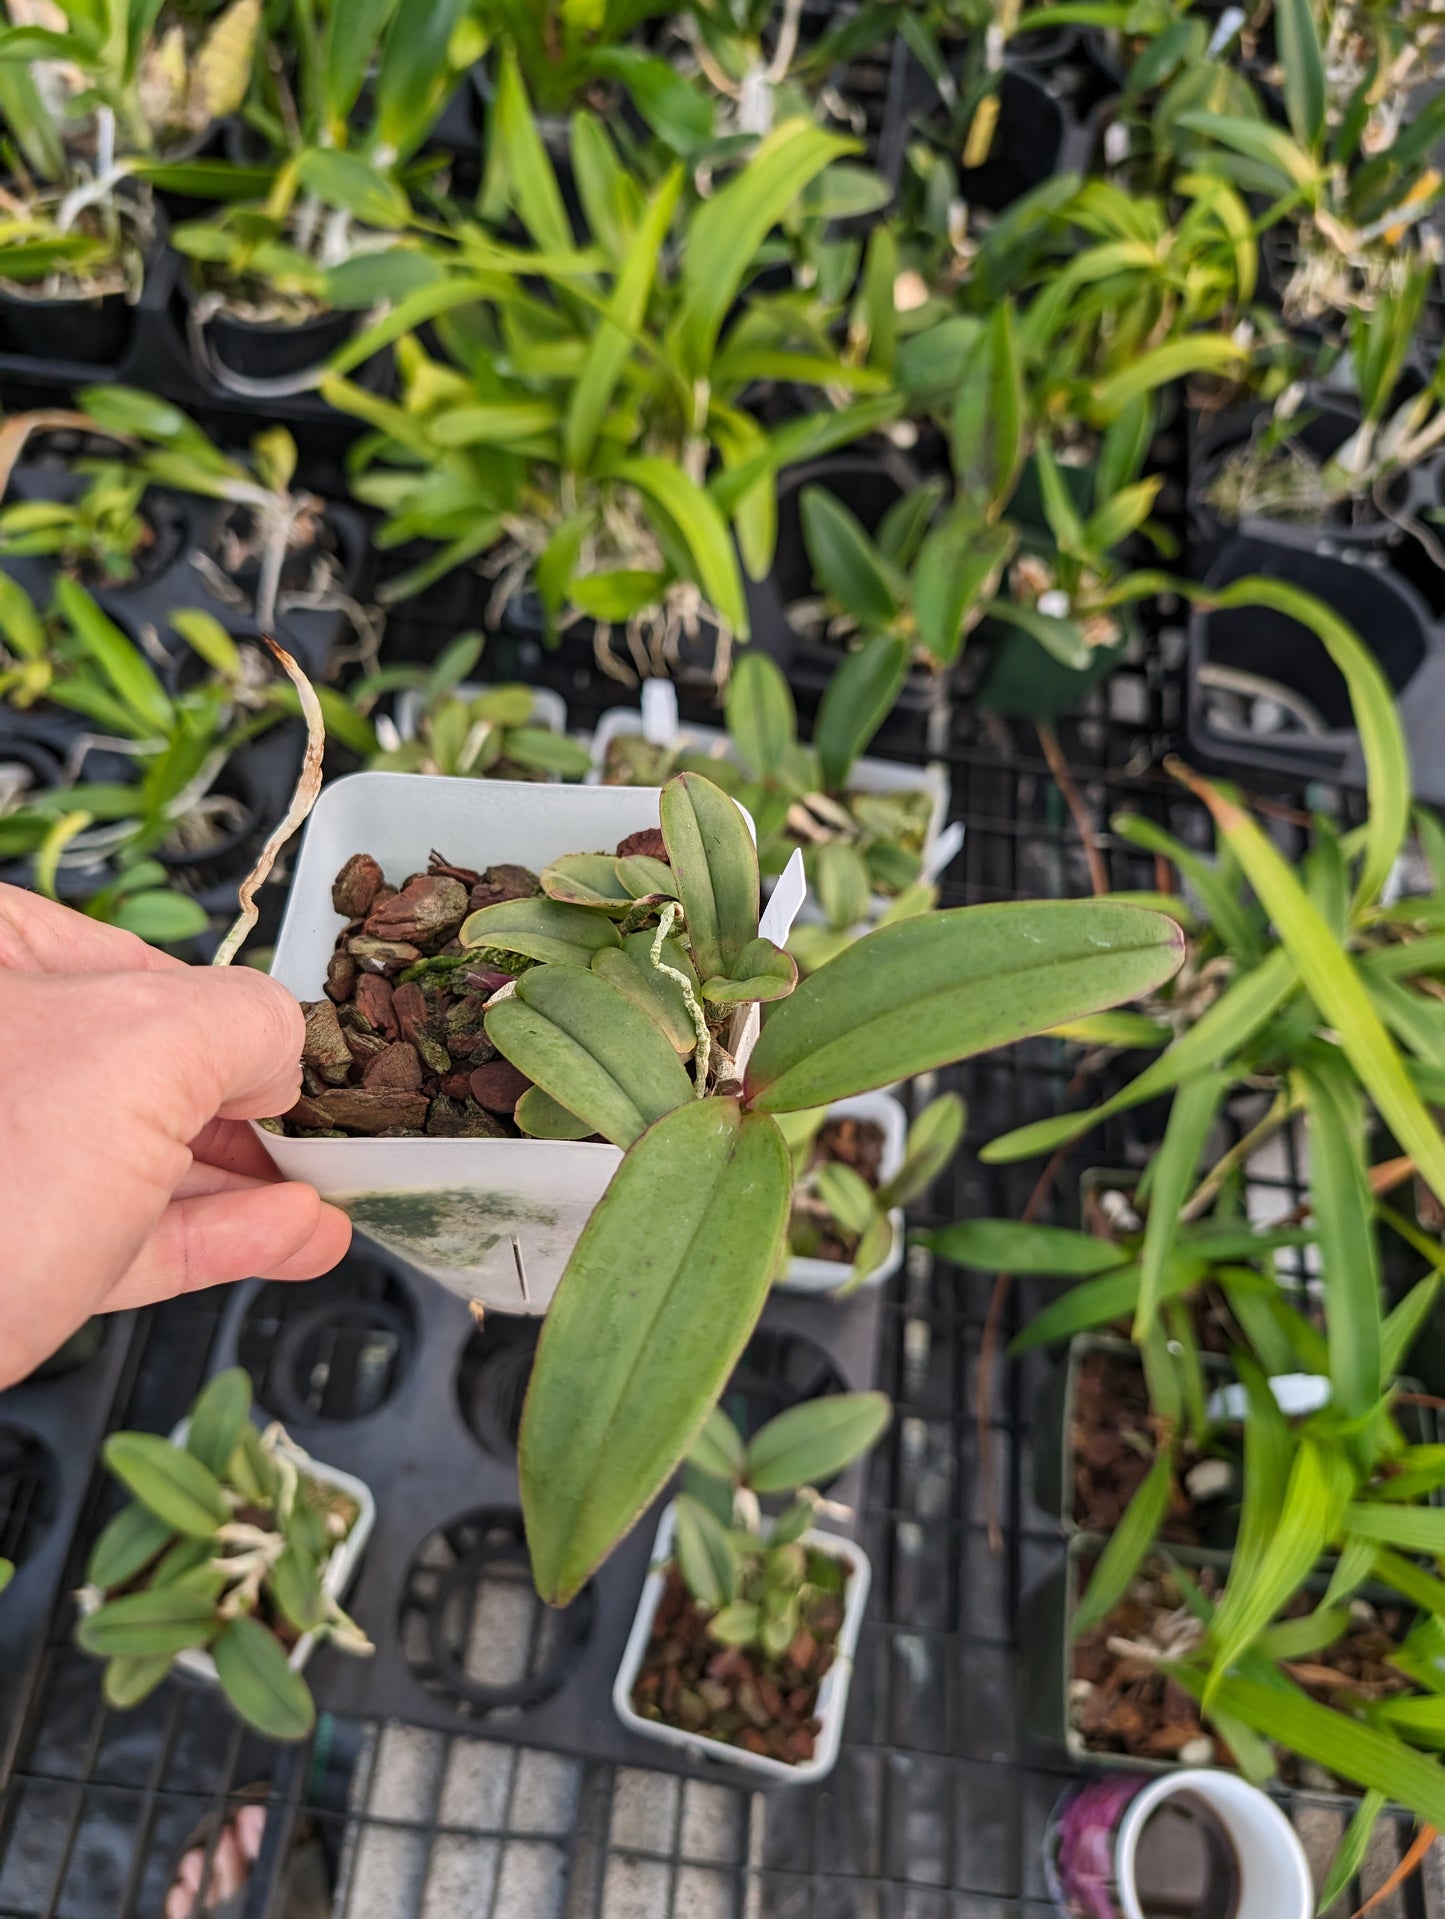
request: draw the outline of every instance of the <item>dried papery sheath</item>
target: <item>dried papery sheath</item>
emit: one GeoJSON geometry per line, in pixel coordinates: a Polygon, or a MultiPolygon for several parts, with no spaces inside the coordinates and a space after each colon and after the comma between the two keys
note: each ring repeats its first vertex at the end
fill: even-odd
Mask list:
{"type": "Polygon", "coordinates": [[[307,819],[321,789],[325,733],[324,719],[315,691],[294,658],[267,634],[264,643],[296,687],[308,738],[302,767],[288,812],[268,838],[252,870],[239,887],[240,914],[215,953],[211,964],[224,967],[232,962],[260,915],[254,897],[269,875],[280,850],[307,819]]]}

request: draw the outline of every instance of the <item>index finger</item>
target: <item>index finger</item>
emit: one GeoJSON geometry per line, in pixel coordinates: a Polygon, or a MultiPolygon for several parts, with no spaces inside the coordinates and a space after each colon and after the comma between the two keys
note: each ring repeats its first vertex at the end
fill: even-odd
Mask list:
{"type": "Polygon", "coordinates": [[[76,973],[186,970],[183,962],[150,946],[136,936],[13,885],[0,885],[0,968],[51,973],[76,973]]]}

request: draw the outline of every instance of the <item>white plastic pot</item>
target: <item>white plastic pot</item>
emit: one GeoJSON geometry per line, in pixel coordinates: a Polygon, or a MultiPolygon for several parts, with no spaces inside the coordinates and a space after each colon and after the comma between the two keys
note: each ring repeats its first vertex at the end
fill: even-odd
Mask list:
{"type": "MultiPolygon", "coordinates": [[[[532,695],[531,725],[558,734],[565,734],[567,729],[567,710],[563,697],[551,688],[528,688],[532,695]]],[[[407,689],[398,694],[395,710],[396,729],[403,740],[408,741],[416,736],[424,708],[423,694],[414,689],[407,689]]],[[[456,698],[470,702],[495,688],[488,682],[462,682],[454,689],[456,698]]],[[[548,781],[555,781],[559,776],[549,774],[548,781]]]]}
{"type": "MultiPolygon", "coordinates": [[[[283,1176],[311,1183],[376,1243],[461,1296],[495,1310],[532,1315],[544,1313],[583,1226],[622,1158],[614,1145],[520,1139],[289,1139],[258,1130],[259,1137],[283,1176]]],[[[425,869],[431,848],[474,867],[516,862],[536,871],[567,852],[610,849],[630,833],[658,826],[658,789],[604,789],[365,771],[326,785],[307,825],[271,970],[302,1001],[321,997],[327,962],[343,922],[330,903],[333,878],[351,854],[370,852],[393,883],[425,869]]]]}
{"type": "Polygon", "coordinates": [[[663,1513],[655,1541],[652,1563],[612,1691],[613,1707],[622,1723],[639,1735],[771,1780],[791,1784],[814,1784],[826,1777],[838,1760],[848,1693],[871,1579],[871,1564],[862,1548],[846,1538],[814,1530],[804,1534],[801,1543],[844,1562],[850,1569],[844,1604],[844,1617],[834,1660],[821,1682],[816,1711],[820,1724],[813,1759],[793,1765],[749,1752],[730,1743],[644,1718],[631,1706],[631,1694],[651,1638],[653,1621],[663,1593],[675,1528],[675,1507],[670,1503],[663,1513]]]}
{"type": "MultiPolygon", "coordinates": [[[[828,1118],[849,1117],[875,1122],[883,1131],[881,1178],[884,1183],[894,1177],[902,1165],[906,1148],[907,1118],[900,1101],[888,1092],[871,1092],[839,1101],[828,1107],[828,1118]]],[[[825,1258],[792,1257],[776,1286],[784,1290],[817,1294],[834,1292],[848,1280],[850,1268],[845,1264],[825,1258]]],[[[863,1288],[879,1287],[897,1271],[905,1254],[903,1209],[890,1210],[894,1238],[887,1259],[862,1284],[863,1288]]]]}
{"type": "MultiPolygon", "coordinates": [[[[358,1505],[357,1517],[346,1537],[335,1546],[321,1576],[324,1594],[340,1604],[355,1577],[363,1550],[376,1522],[376,1501],[369,1487],[355,1476],[317,1461],[300,1448],[286,1445],[277,1446],[277,1454],[289,1460],[306,1478],[347,1495],[358,1505]]],[[[219,1681],[214,1662],[207,1651],[192,1648],[176,1655],[175,1666],[189,1675],[216,1685],[219,1681]]],[[[308,1632],[298,1639],[289,1656],[289,1666],[298,1673],[305,1667],[319,1639],[315,1632],[308,1632]]],[[[188,1418],[175,1427],[169,1437],[174,1445],[184,1446],[189,1427],[188,1418]]]]}
{"type": "Polygon", "coordinates": [[[1208,1768],[1173,1773],[1152,1781],[1130,1802],[1120,1822],[1115,1848],[1115,1878],[1122,1919],[1144,1919],[1135,1880],[1135,1861],[1143,1826],[1165,1801],[1186,1794],[1207,1805],[1225,1831],[1235,1851],[1239,1870],[1239,1890],[1234,1919],[1312,1919],[1315,1904],[1311,1875],[1301,1843],[1281,1810],[1268,1796],[1238,1776],[1208,1768]]]}
{"type": "MultiPolygon", "coordinates": [[[[924,876],[935,878],[956,854],[958,843],[943,840],[950,801],[950,785],[945,765],[937,760],[920,766],[863,756],[854,763],[847,781],[849,792],[887,794],[926,791],[931,797],[931,809],[922,852],[924,876]]],[[[633,708],[613,708],[602,714],[593,736],[593,765],[587,783],[601,786],[605,772],[608,746],[615,739],[644,733],[643,715],[633,708]]],[[[663,744],[675,744],[687,751],[735,761],[729,736],[725,729],[679,724],[672,733],[655,722],[648,736],[663,744]]],[[[801,923],[822,923],[824,917],[811,891],[798,917],[801,923]]],[[[889,903],[882,895],[873,896],[874,916],[889,903]]]]}

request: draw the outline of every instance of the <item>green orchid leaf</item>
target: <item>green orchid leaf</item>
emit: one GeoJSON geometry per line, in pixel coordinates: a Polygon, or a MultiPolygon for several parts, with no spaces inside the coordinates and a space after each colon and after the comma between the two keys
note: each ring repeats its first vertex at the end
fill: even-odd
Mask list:
{"type": "Polygon", "coordinates": [[[524,1134],[534,1138],[566,1140],[584,1140],[592,1137],[592,1128],[539,1088],[533,1085],[522,1094],[513,1115],[524,1134]]]}
{"type": "Polygon", "coordinates": [[[1103,1621],[1124,1596],[1157,1537],[1168,1509],[1174,1468],[1172,1453],[1160,1450],[1105,1546],[1070,1622],[1070,1637],[1077,1638],[1103,1621]]]}
{"type": "Polygon", "coordinates": [[[203,1389],[191,1408],[185,1448],[212,1473],[221,1476],[240,1437],[241,1429],[250,1414],[252,1391],[250,1375],[243,1367],[230,1367],[214,1376],[203,1389]]]}
{"type": "Polygon", "coordinates": [[[208,1537],[232,1516],[217,1477],[194,1455],[153,1434],[119,1432],[108,1436],[101,1453],[107,1467],[143,1505],[174,1530],[196,1537],[208,1537]]]}
{"type": "Polygon", "coordinates": [[[734,977],[739,956],[757,937],[760,892],[757,856],[744,816],[734,800],[701,775],[686,772],[671,779],[663,790],[660,807],[662,829],[677,891],[686,915],[687,941],[701,978],[734,977]]]}
{"type": "Polygon", "coordinates": [[[956,373],[952,417],[952,450],[958,497],[978,518],[991,519],[1006,504],[1015,486],[1027,450],[1028,404],[1012,303],[1001,300],[968,344],[956,373]]]}
{"type": "Polygon", "coordinates": [[[815,862],[815,884],[819,900],[830,927],[838,931],[846,931],[869,920],[872,904],[872,887],[867,865],[855,845],[845,840],[831,840],[818,847],[815,862]]]}
{"type": "Polygon", "coordinates": [[[759,1494],[781,1493],[826,1483],[876,1444],[890,1424],[893,1407],[881,1391],[829,1394],[800,1403],[769,1420],[747,1445],[743,1482],[759,1494]]]}
{"type": "Polygon", "coordinates": [[[654,1121],[694,1096],[694,1087],[674,1048],[655,1022],[599,974],[577,968],[541,966],[519,977],[516,993],[492,1005],[484,1018],[488,1037],[510,1061],[554,1099],[614,1144],[627,1147],[654,1121]]]}
{"type": "Polygon", "coordinates": [[[554,900],[535,898],[505,902],[477,910],[465,920],[459,934],[464,946],[481,948],[492,947],[555,965],[588,968],[597,952],[620,946],[620,935],[609,917],[600,912],[554,900]]]}
{"type": "Polygon", "coordinates": [[[85,1651],[104,1658],[166,1656],[208,1644],[222,1625],[213,1602],[200,1593],[175,1584],[132,1593],[110,1601],[78,1623],[75,1642],[85,1651]]]}
{"type": "MultiPolygon", "coordinates": [[[[628,936],[621,950],[606,949],[595,956],[591,967],[658,1026],[676,1052],[684,1058],[691,1054],[697,1042],[697,1028],[680,984],[651,962],[655,933],[646,931],[628,936]]],[[[659,956],[665,965],[684,975],[695,997],[700,990],[691,963],[681,943],[676,938],[665,940],[659,956]]]]}
{"type": "Polygon", "coordinates": [[[788,1111],[821,1105],[950,1063],[1146,993],[1176,972],[1183,953],[1183,936],[1172,922],[1145,910],[1101,900],[982,905],[946,911],[878,928],[810,976],[770,1015],[747,1068],[747,1098],[760,1111],[788,1111]]]}
{"type": "Polygon", "coordinates": [[[1085,1133],[1106,1118],[1173,1089],[1198,1072],[1230,1059],[1258,1033],[1298,987],[1298,976],[1289,953],[1278,948],[1261,963],[1235,979],[1205,1013],[1119,1094],[1091,1109],[1058,1115],[1021,1127],[986,1144],[979,1153],[985,1164],[1006,1163],[1050,1152],[1085,1133]]]}
{"type": "Polygon", "coordinates": [[[55,601],[80,646],[99,669],[113,691],[131,715],[134,723],[126,730],[167,738],[175,724],[175,709],[159,678],[133,641],[105,615],[90,594],[76,581],[63,572],[55,581],[55,601]]]}
{"type": "Polygon", "coordinates": [[[791,955],[766,938],[759,938],[749,942],[735,961],[735,976],[708,978],[702,988],[703,998],[711,1003],[726,1005],[779,1000],[791,993],[798,980],[797,962],[791,955]]]}
{"type": "Polygon", "coordinates": [[[693,1597],[707,1610],[716,1610],[732,1603],[736,1594],[738,1561],[727,1529],[702,1502],[682,1494],[675,1500],[675,1548],[678,1566],[693,1597]]]}
{"type": "Polygon", "coordinates": [[[1133,1332],[1136,1342],[1142,1343],[1151,1331],[1163,1289],[1165,1268],[1176,1237],[1180,1214],[1194,1183],[1199,1161],[1229,1084],[1223,1075],[1210,1073],[1183,1085],[1172,1104],[1162,1143],[1151,1167],[1150,1207],[1140,1258],[1141,1281],[1133,1332]]]}
{"type": "Polygon", "coordinates": [[[842,792],[853,766],[895,704],[908,672],[910,651],[906,640],[879,636],[846,657],[833,674],[819,704],[813,739],[825,788],[831,793],[842,792]]]}
{"type": "Polygon", "coordinates": [[[744,1443],[732,1421],[720,1407],[715,1407],[708,1417],[687,1455],[687,1463],[710,1477],[733,1484],[741,1481],[745,1458],[744,1443]]]}
{"type": "Polygon", "coordinates": [[[617,481],[635,486],[678,534],[691,559],[694,578],[720,620],[738,640],[747,640],[751,629],[738,556],[726,521],[711,497],[674,463],[655,455],[640,455],[620,462],[614,472],[617,481]]]}
{"type": "Polygon", "coordinates": [[[747,652],[735,663],[729,683],[725,709],[727,727],[744,767],[755,779],[766,780],[778,774],[797,739],[796,711],[790,687],[779,665],[766,654],[747,652]]]}
{"type": "Polygon", "coordinates": [[[810,1182],[832,1217],[848,1236],[861,1239],[877,1218],[878,1206],[874,1191],[856,1169],[842,1162],[827,1161],[817,1167],[810,1176],[810,1182]]]}
{"type": "Polygon", "coordinates": [[[578,853],[563,856],[544,868],[540,877],[544,891],[550,899],[569,904],[598,909],[611,917],[620,918],[631,909],[634,897],[619,877],[617,858],[611,855],[578,853]]]}
{"type": "Polygon", "coordinates": [[[173,1655],[168,1652],[145,1655],[114,1656],[108,1661],[102,1680],[102,1692],[107,1704],[118,1710],[127,1710],[140,1703],[159,1686],[172,1669],[173,1655]]]}
{"type": "Polygon", "coordinates": [[[582,1233],[544,1323],[520,1435],[520,1474],[527,1535],[537,1589],[549,1603],[566,1603],[645,1510],[696,1438],[751,1334],[783,1254],[791,1190],[787,1150],[775,1124],[760,1116],[745,1116],[735,1101],[709,1098],[678,1108],[652,1127],[628,1152],[582,1233]]]}
{"type": "Polygon", "coordinates": [[[908,1131],[904,1161],[895,1175],[878,1189],[877,1200],[883,1210],[910,1205],[924,1193],[952,1162],[964,1136],[967,1115],[964,1101],[956,1093],[945,1093],[932,1100],[919,1114],[908,1131]]]}
{"type": "Polygon", "coordinates": [[[1309,1182],[1312,1208],[1323,1265],[1332,1403],[1349,1418],[1362,1417],[1379,1401],[1382,1388],[1381,1276],[1374,1222],[1374,1203],[1367,1179],[1366,1116],[1359,1087],[1340,1061],[1322,1059],[1316,1067],[1299,1072],[1310,1139],[1309,1182]]]}
{"type": "Polygon", "coordinates": [[[618,880],[632,900],[676,897],[676,887],[671,866],[665,861],[653,856],[622,856],[615,861],[615,871],[618,880]]]}
{"type": "Polygon", "coordinates": [[[815,584],[848,615],[866,635],[886,629],[900,610],[902,582],[874,546],[854,514],[826,488],[814,485],[803,488],[799,500],[802,530],[815,584]]]}
{"type": "Polygon", "coordinates": [[[86,1566],[86,1581],[104,1591],[126,1584],[155,1559],[175,1538],[175,1528],[138,1501],[131,1501],[107,1523],[95,1543],[86,1566]]]}
{"type": "Polygon", "coordinates": [[[943,668],[959,658],[966,636],[996,592],[1005,566],[1013,555],[1018,536],[1014,526],[983,522],[963,505],[946,515],[925,539],[914,568],[912,587],[918,644],[943,668]]]}
{"type": "Polygon", "coordinates": [[[287,1655],[279,1640],[253,1616],[243,1614],[232,1620],[210,1646],[223,1691],[240,1717],[268,1738],[285,1742],[300,1740],[310,1732],[315,1720],[314,1705],[304,1680],[288,1663],[287,1655]]]}

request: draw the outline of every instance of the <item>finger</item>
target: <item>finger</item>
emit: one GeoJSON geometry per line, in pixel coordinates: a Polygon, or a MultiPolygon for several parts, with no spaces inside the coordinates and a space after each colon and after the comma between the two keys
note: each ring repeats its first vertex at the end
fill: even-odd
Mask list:
{"type": "Polygon", "coordinates": [[[198,1159],[187,1171],[177,1183],[172,1196],[172,1200],[184,1200],[222,1192],[238,1192],[256,1190],[277,1182],[259,1180],[198,1159]]]}
{"type": "Polygon", "coordinates": [[[277,1115],[289,1109],[298,1094],[305,1021],[298,1003],[277,981],[252,969],[187,967],[172,975],[135,973],[82,982],[54,982],[50,991],[83,993],[87,1017],[101,1017],[115,1078],[127,1088],[127,1097],[180,1144],[195,1138],[217,1117],[234,1120],[277,1115]]]}
{"type": "Polygon", "coordinates": [[[190,1151],[197,1161],[245,1175],[256,1180],[273,1181],[280,1177],[266,1149],[246,1122],[219,1120],[211,1123],[190,1143],[190,1151]]]}
{"type": "Polygon", "coordinates": [[[45,972],[110,972],[186,970],[182,962],[149,946],[132,934],[100,922],[21,888],[0,884],[0,967],[45,972]]]}
{"type": "Polygon", "coordinates": [[[291,1181],[176,1200],[168,1206],[140,1255],[105,1300],[106,1310],[122,1310],[252,1276],[287,1281],[313,1278],[332,1269],[345,1254],[352,1233],[349,1219],[337,1209],[323,1204],[314,1189],[291,1181]]]}

